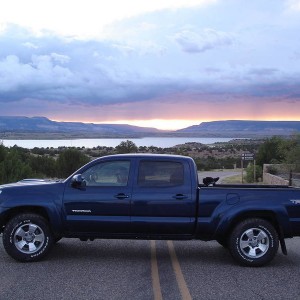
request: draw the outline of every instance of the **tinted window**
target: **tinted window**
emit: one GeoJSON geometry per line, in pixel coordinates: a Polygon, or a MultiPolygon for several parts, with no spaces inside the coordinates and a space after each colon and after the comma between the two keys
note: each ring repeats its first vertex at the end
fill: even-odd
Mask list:
{"type": "Polygon", "coordinates": [[[129,171],[130,167],[130,161],[112,161],[110,162],[104,162],[93,166],[87,170],[82,174],[83,178],[86,180],[87,186],[126,186],[128,182],[129,171]]]}
{"type": "Polygon", "coordinates": [[[141,161],[139,167],[138,181],[138,185],[144,187],[158,187],[184,185],[184,169],[183,164],[177,162],[155,161],[141,161]]]}

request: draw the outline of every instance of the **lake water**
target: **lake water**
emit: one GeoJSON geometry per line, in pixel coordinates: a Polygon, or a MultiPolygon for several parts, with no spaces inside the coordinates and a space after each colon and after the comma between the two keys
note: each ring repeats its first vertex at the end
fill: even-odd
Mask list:
{"type": "MultiPolygon", "coordinates": [[[[115,147],[123,141],[127,141],[127,138],[114,138],[110,139],[104,138],[102,139],[76,139],[54,140],[2,140],[4,146],[11,147],[15,145],[25,148],[31,149],[35,147],[41,148],[45,148],[50,147],[57,148],[62,146],[69,147],[82,147],[91,148],[99,146],[115,147]]],[[[172,137],[146,137],[144,138],[128,138],[128,140],[132,141],[138,146],[153,146],[165,148],[174,146],[180,144],[191,142],[196,142],[204,144],[212,144],[216,142],[228,142],[234,138],[210,138],[172,137]]]]}

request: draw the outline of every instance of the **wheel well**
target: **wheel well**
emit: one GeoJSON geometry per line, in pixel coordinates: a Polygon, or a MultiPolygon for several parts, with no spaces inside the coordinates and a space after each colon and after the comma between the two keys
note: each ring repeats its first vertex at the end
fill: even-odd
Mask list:
{"type": "Polygon", "coordinates": [[[229,226],[226,231],[226,235],[225,236],[229,237],[231,232],[235,228],[237,224],[247,219],[256,218],[265,220],[272,224],[280,237],[281,237],[282,233],[280,226],[275,214],[273,212],[269,211],[249,211],[251,212],[246,212],[239,215],[234,218],[231,222],[229,226]]]}
{"type": "Polygon", "coordinates": [[[49,221],[49,217],[46,210],[44,208],[35,206],[27,206],[21,207],[23,206],[19,207],[16,207],[6,211],[2,218],[2,220],[0,228],[0,232],[4,231],[3,230],[3,229],[8,221],[15,216],[22,213],[34,213],[42,216],[48,221],[49,221]]]}

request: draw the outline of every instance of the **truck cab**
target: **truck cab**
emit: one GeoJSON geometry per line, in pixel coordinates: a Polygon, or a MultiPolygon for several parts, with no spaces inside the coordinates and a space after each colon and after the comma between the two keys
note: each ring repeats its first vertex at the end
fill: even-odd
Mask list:
{"type": "Polygon", "coordinates": [[[162,238],[171,235],[177,235],[188,236],[194,233],[196,218],[195,214],[197,202],[197,181],[194,160],[177,156],[171,156],[155,155],[140,155],[115,155],[96,160],[79,170],[67,179],[63,200],[63,216],[67,235],[87,235],[102,237],[112,233],[116,236],[128,236],[162,238]]]}

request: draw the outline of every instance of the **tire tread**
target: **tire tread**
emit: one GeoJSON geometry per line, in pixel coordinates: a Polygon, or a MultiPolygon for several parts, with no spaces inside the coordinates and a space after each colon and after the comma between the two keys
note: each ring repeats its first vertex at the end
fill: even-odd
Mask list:
{"type": "Polygon", "coordinates": [[[32,213],[21,213],[16,215],[9,220],[4,229],[2,238],[4,247],[7,253],[13,258],[18,261],[25,262],[31,262],[38,261],[45,257],[48,253],[53,243],[53,236],[49,227],[48,222],[44,217],[38,214],[32,213]],[[39,251],[38,255],[27,254],[19,251],[17,249],[11,240],[11,237],[16,229],[18,225],[26,220],[32,220],[33,223],[37,223],[42,228],[47,239],[46,248],[44,245],[41,251],[39,251]]]}

